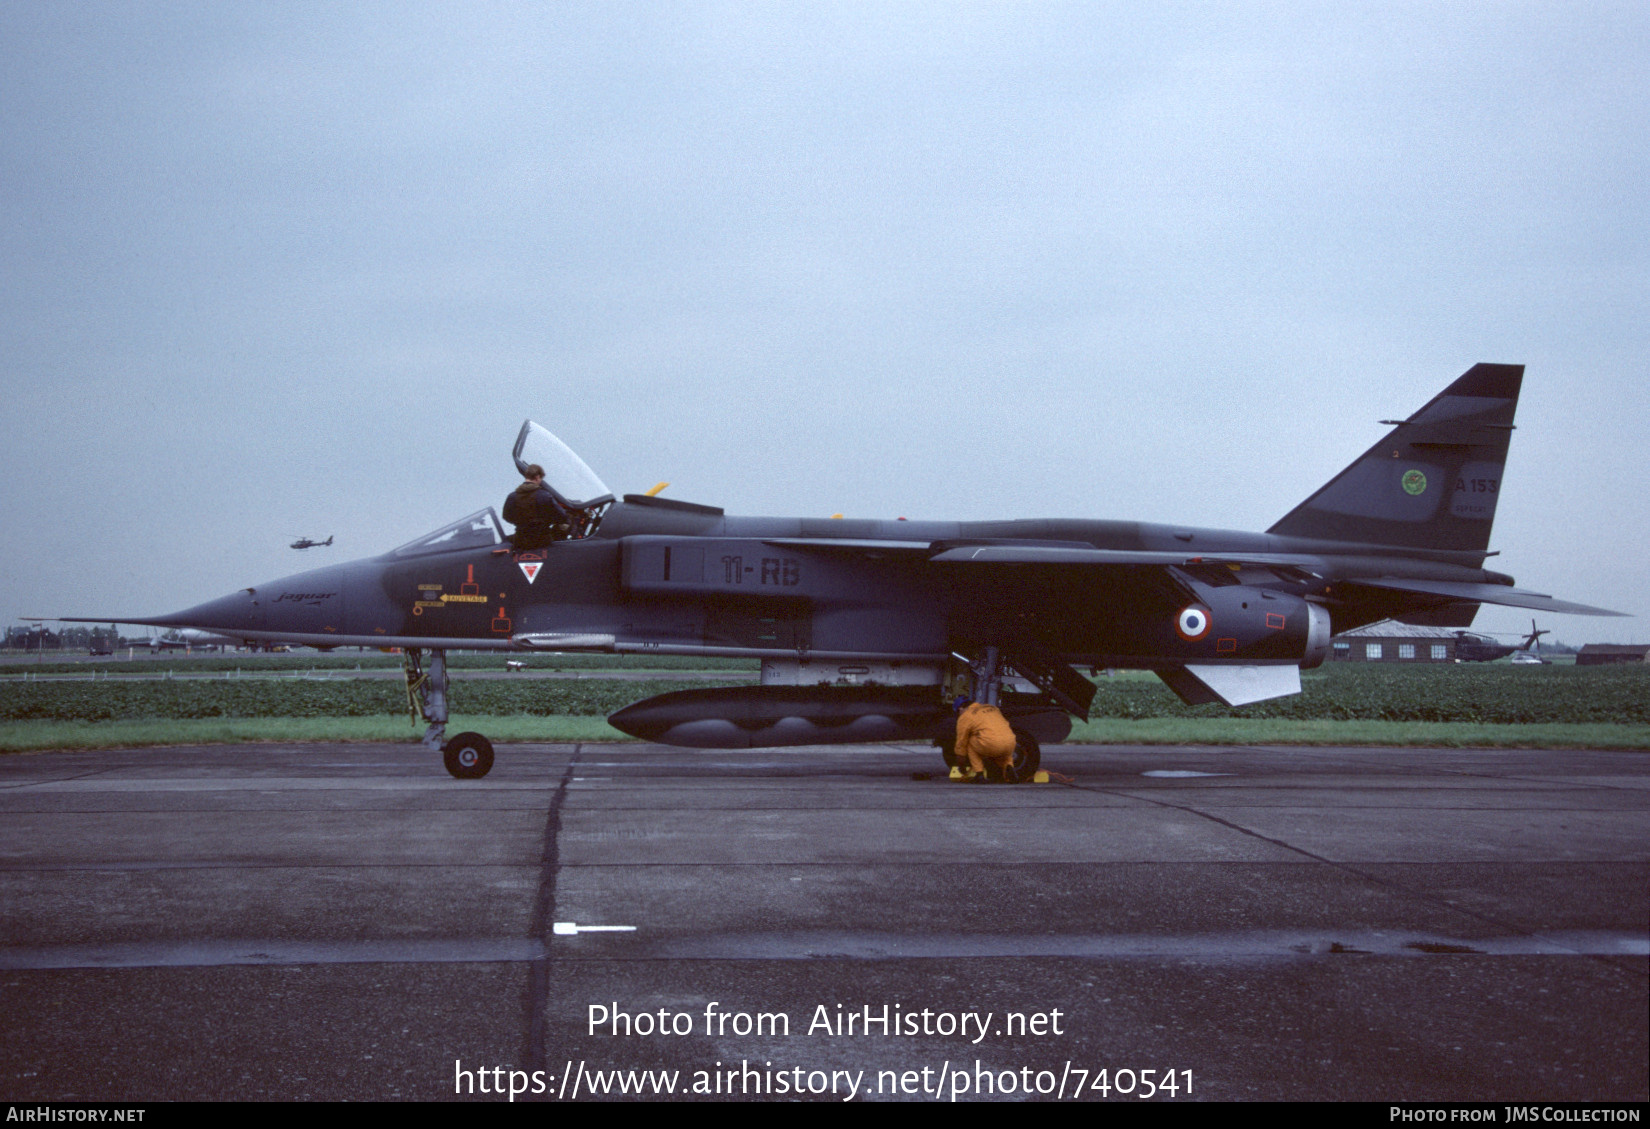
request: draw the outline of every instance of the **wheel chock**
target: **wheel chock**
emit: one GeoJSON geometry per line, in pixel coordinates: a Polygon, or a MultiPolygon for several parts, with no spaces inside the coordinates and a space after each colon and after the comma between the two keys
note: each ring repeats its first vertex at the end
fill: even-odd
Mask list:
{"type": "Polygon", "coordinates": [[[960,766],[952,766],[949,773],[949,779],[952,781],[964,782],[972,780],[978,775],[971,768],[965,769],[960,766]]]}
{"type": "Polygon", "coordinates": [[[1032,782],[1039,784],[1045,784],[1049,782],[1050,778],[1049,773],[1045,770],[1039,770],[1034,774],[1032,782]]]}

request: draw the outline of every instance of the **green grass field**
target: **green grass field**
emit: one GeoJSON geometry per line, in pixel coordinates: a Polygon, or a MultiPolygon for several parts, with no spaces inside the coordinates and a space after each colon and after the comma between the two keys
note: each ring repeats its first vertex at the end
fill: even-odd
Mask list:
{"type": "MultiPolygon", "coordinates": [[[[1650,669],[1643,667],[1513,666],[1505,663],[1426,666],[1335,663],[1303,675],[1305,693],[1237,709],[1185,706],[1153,675],[1134,671],[1099,679],[1089,722],[1076,725],[1072,740],[1120,743],[1474,745],[1650,748],[1650,669]]],[[[70,670],[88,676],[59,681],[0,679],[0,750],[266,740],[404,740],[422,731],[407,720],[405,690],[398,679],[352,677],[356,656],[337,658],[327,679],[302,677],[317,656],[270,656],[282,665],[239,678],[231,664],[213,678],[135,679],[93,677],[85,665],[70,670]]],[[[466,678],[463,671],[501,667],[496,656],[463,656],[486,661],[456,668],[451,697],[457,715],[448,732],[476,728],[499,740],[625,740],[602,719],[625,704],[665,692],[720,684],[713,670],[701,680],[466,678]]],[[[182,658],[141,663],[153,675],[161,662],[198,674],[208,660],[182,658]]],[[[615,661],[592,656],[594,670],[615,661]]],[[[564,658],[543,656],[546,670],[564,658]]]]}

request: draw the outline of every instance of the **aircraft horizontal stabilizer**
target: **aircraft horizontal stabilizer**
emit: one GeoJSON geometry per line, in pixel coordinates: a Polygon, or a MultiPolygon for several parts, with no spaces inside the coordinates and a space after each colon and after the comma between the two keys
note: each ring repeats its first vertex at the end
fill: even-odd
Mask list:
{"type": "Polygon", "coordinates": [[[1355,583],[1361,586],[1439,596],[1458,601],[1492,604],[1532,609],[1557,614],[1605,616],[1624,616],[1628,614],[1560,600],[1548,595],[1498,584],[1411,579],[1382,578],[1378,579],[1358,579],[1355,583]]]}
{"type": "Polygon", "coordinates": [[[1189,664],[1185,666],[1158,671],[1159,676],[1187,705],[1220,704],[1233,707],[1301,692],[1300,667],[1292,664],[1260,665],[1217,665],[1189,664]]]}

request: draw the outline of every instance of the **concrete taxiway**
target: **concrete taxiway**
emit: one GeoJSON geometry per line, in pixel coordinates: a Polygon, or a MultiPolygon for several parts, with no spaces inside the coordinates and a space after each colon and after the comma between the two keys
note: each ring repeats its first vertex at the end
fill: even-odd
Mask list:
{"type": "Polygon", "coordinates": [[[620,1087],[726,1096],[1103,1098],[1241,1099],[1646,1100],[1650,1081],[1650,753],[1517,750],[1049,747],[1044,760],[1072,783],[1014,787],[950,784],[932,748],[896,746],[713,752],[624,745],[504,745],[490,777],[459,783],[414,746],[311,744],[48,753],[0,757],[0,1097],[11,1099],[453,1098],[456,1087],[566,1100],[620,1087]]]}

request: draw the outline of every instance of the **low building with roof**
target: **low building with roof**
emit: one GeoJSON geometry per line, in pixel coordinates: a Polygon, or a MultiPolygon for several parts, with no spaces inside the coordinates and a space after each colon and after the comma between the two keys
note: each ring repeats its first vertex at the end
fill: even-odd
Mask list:
{"type": "Polygon", "coordinates": [[[1636,645],[1586,644],[1576,654],[1576,665],[1605,665],[1627,663],[1645,663],[1650,660],[1650,644],[1636,645]]]}
{"type": "Polygon", "coordinates": [[[1454,629],[1408,624],[1389,619],[1347,631],[1332,637],[1331,659],[1343,661],[1414,663],[1447,663],[1457,661],[1456,649],[1459,638],[1454,629]]]}

